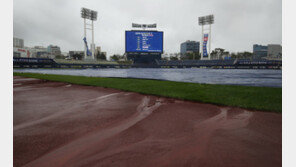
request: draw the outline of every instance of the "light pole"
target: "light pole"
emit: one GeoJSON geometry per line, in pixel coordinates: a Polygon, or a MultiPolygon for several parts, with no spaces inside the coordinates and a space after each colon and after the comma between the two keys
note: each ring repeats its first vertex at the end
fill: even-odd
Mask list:
{"type": "Polygon", "coordinates": [[[83,39],[85,44],[84,47],[84,57],[85,59],[89,59],[90,57],[94,60],[95,45],[94,42],[94,27],[93,22],[97,20],[97,12],[86,8],[82,8],[81,11],[81,16],[84,20],[84,39],[83,39]],[[89,51],[86,38],[86,31],[87,29],[92,30],[92,39],[91,48],[91,52],[89,51]],[[87,19],[91,20],[91,24],[87,24],[86,22],[86,18],[87,19]],[[87,25],[91,25],[91,28],[87,28],[87,25]]]}
{"type": "Polygon", "coordinates": [[[201,60],[206,59],[210,60],[211,58],[211,54],[210,56],[211,50],[211,24],[215,23],[214,22],[214,15],[207,15],[209,16],[205,16],[199,17],[199,25],[203,26],[202,27],[201,45],[201,60]],[[208,29],[205,29],[204,27],[205,25],[209,25],[208,29]],[[209,49],[207,49],[207,44],[209,40],[209,49]],[[205,31],[210,31],[207,33],[205,33],[205,31]]]}

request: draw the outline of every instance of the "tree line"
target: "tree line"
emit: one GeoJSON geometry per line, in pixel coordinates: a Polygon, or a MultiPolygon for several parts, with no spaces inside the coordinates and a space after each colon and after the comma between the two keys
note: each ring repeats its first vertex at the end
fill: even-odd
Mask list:
{"type": "MultiPolygon", "coordinates": [[[[210,54],[212,59],[252,59],[253,55],[251,52],[243,51],[245,52],[231,52],[231,53],[222,48],[215,48],[210,54]]],[[[179,54],[174,54],[173,56],[167,57],[162,57],[163,60],[200,60],[201,58],[201,53],[197,52],[189,52],[179,56],[177,55],[179,54]]],[[[112,61],[126,61],[126,56],[124,55],[115,54],[110,57],[111,62],[112,61]]],[[[95,58],[98,60],[107,60],[107,58],[105,52],[101,52],[99,51],[95,54],[95,58]]],[[[82,60],[84,56],[83,54],[74,54],[73,56],[73,60],[74,59],[82,60]]]]}
{"type": "MultiPolygon", "coordinates": [[[[222,48],[215,48],[211,53],[211,59],[252,59],[253,55],[253,53],[245,51],[243,52],[233,52],[231,53],[222,48]]],[[[166,60],[200,60],[201,58],[201,53],[197,52],[189,52],[180,56],[180,57],[176,55],[168,57],[164,57],[161,59],[166,60]]]]}
{"type": "MultiPolygon", "coordinates": [[[[98,60],[107,60],[106,55],[106,53],[104,52],[97,51],[95,54],[95,58],[98,60]]],[[[84,53],[77,53],[73,55],[72,54],[72,58],[76,60],[82,60],[84,57],[84,53]]]]}

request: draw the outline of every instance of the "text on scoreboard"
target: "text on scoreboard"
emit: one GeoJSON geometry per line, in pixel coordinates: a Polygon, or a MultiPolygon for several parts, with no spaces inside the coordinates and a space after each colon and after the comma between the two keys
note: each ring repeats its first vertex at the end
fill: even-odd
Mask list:
{"type": "Polygon", "coordinates": [[[163,32],[153,31],[126,31],[125,38],[125,46],[126,52],[158,52],[162,53],[163,51],[163,32]]]}

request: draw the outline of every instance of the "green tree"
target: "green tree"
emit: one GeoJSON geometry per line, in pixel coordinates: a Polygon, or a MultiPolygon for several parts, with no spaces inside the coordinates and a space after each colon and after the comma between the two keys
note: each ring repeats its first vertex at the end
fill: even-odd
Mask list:
{"type": "Polygon", "coordinates": [[[251,52],[248,52],[246,51],[242,53],[244,59],[251,59],[253,55],[251,52]]]}
{"type": "Polygon", "coordinates": [[[99,60],[106,60],[106,55],[103,53],[98,51],[96,55],[96,58],[99,60]]]}
{"type": "Polygon", "coordinates": [[[60,55],[56,55],[55,58],[58,59],[65,59],[66,57],[67,56],[60,55]]]}
{"type": "Polygon", "coordinates": [[[182,57],[181,60],[198,60],[202,57],[201,56],[198,52],[189,52],[185,54],[186,55],[182,57]]]}
{"type": "Polygon", "coordinates": [[[176,56],[170,56],[170,60],[178,60],[178,57],[176,56]]]}
{"type": "Polygon", "coordinates": [[[114,55],[110,57],[111,60],[118,61],[121,59],[125,59],[127,58],[123,55],[114,54],[114,55]]]}
{"type": "Polygon", "coordinates": [[[212,59],[216,59],[218,56],[218,52],[215,48],[210,54],[212,59]]]}
{"type": "Polygon", "coordinates": [[[229,52],[228,51],[224,51],[226,50],[222,48],[215,48],[211,53],[211,58],[216,59],[222,59],[224,55],[225,56],[229,56],[229,52]]]}
{"type": "Polygon", "coordinates": [[[238,57],[239,56],[235,53],[233,51],[230,55],[231,58],[233,59],[237,59],[238,57]]]}
{"type": "Polygon", "coordinates": [[[73,55],[73,59],[78,60],[82,60],[83,56],[83,54],[77,54],[77,53],[73,55]]]}
{"type": "Polygon", "coordinates": [[[111,60],[118,61],[119,60],[119,56],[118,55],[114,55],[110,57],[111,60]]]}
{"type": "Polygon", "coordinates": [[[244,51],[244,52],[231,53],[230,55],[232,59],[252,59],[253,55],[251,52],[244,51]]]}

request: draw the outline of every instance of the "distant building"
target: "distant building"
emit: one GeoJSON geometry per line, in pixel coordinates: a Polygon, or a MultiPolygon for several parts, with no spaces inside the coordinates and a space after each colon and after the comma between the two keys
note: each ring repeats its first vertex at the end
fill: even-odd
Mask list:
{"type": "Polygon", "coordinates": [[[253,58],[256,59],[261,59],[267,57],[268,46],[267,48],[267,46],[255,44],[254,46],[253,44],[253,58]]]}
{"type": "Polygon", "coordinates": [[[180,53],[183,55],[187,54],[185,53],[193,52],[197,52],[199,55],[199,50],[200,44],[199,42],[187,40],[186,42],[181,43],[180,49],[180,53]]]}
{"type": "Polygon", "coordinates": [[[31,53],[32,57],[39,58],[44,57],[42,58],[49,57],[49,53],[47,52],[47,48],[46,48],[42,46],[35,46],[32,48],[30,48],[31,53]]]}
{"type": "Polygon", "coordinates": [[[59,46],[49,45],[47,48],[47,52],[50,54],[55,55],[61,55],[61,51],[59,46]]]}
{"type": "Polygon", "coordinates": [[[95,53],[98,54],[96,53],[101,52],[101,47],[99,46],[98,45],[95,49],[95,53]]]}
{"type": "Polygon", "coordinates": [[[13,47],[22,48],[24,48],[24,40],[19,38],[13,38],[13,47]]]}
{"type": "Polygon", "coordinates": [[[99,46],[98,45],[95,49],[95,55],[94,53],[96,59],[97,55],[98,57],[98,53],[101,53],[101,47],[99,46]]]}
{"type": "Polygon", "coordinates": [[[69,51],[69,57],[72,59],[78,60],[82,60],[84,56],[84,51],[69,51]]]}
{"type": "Polygon", "coordinates": [[[19,57],[30,58],[31,57],[31,53],[29,48],[23,48],[13,47],[13,57],[19,57]]]}
{"type": "Polygon", "coordinates": [[[278,44],[269,44],[268,47],[267,57],[270,58],[282,58],[282,46],[278,44]]]}

